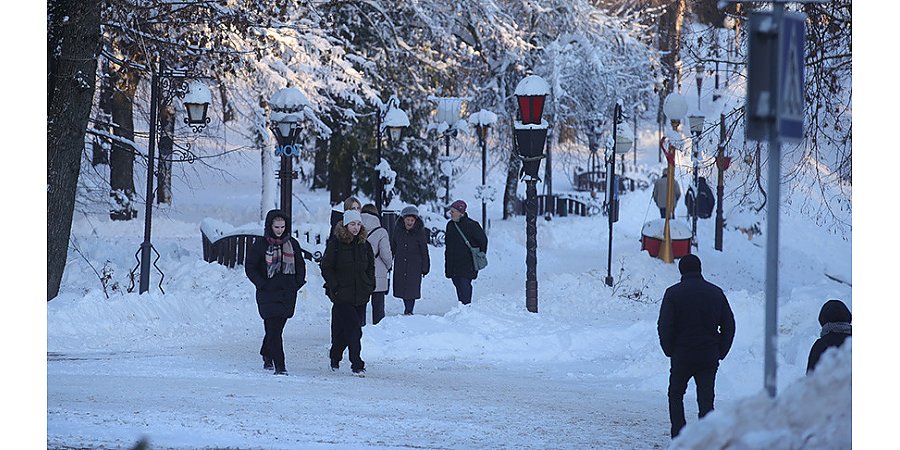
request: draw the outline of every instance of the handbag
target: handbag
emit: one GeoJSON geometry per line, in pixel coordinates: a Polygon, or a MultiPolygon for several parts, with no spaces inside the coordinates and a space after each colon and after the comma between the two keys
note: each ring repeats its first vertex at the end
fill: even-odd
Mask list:
{"type": "Polygon", "coordinates": [[[459,227],[457,223],[454,222],[454,225],[460,234],[464,241],[471,251],[473,258],[473,262],[476,272],[486,267],[488,264],[486,253],[480,250],[480,248],[471,246],[471,245],[466,237],[459,227]]]}

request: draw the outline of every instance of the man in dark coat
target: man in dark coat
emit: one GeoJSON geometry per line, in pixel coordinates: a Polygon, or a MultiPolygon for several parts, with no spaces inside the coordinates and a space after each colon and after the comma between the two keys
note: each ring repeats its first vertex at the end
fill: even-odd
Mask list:
{"type": "Polygon", "coordinates": [[[428,251],[428,236],[421,218],[415,206],[407,206],[402,211],[396,222],[391,238],[391,245],[394,257],[394,285],[393,296],[402,299],[404,303],[404,315],[412,315],[416,300],[421,298],[421,287],[422,279],[430,272],[430,259],[428,251]]]}
{"type": "Polygon", "coordinates": [[[456,289],[459,301],[464,304],[470,304],[472,297],[472,280],[477,279],[478,273],[476,269],[473,255],[470,246],[478,248],[483,252],[487,252],[488,240],[481,226],[474,220],[470,219],[466,213],[467,204],[462,200],[457,200],[450,205],[451,220],[448,221],[445,231],[445,276],[451,279],[456,289]]]}
{"type": "Polygon", "coordinates": [[[295,309],[297,292],[306,282],[305,277],[306,273],[305,262],[301,255],[299,242],[290,235],[290,222],[284,212],[276,209],[268,212],[265,221],[264,238],[256,240],[248,252],[245,264],[245,273],[256,288],[256,299],[260,316],[264,320],[265,334],[260,352],[263,358],[265,369],[275,369],[275,375],[286,375],[282,333],[287,320],[293,316],[295,309]]]}
{"type": "MultiPolygon", "coordinates": [[[[715,199],[705,177],[699,177],[698,182],[698,188],[696,196],[697,206],[696,204],[697,211],[696,212],[698,217],[703,219],[711,217],[715,204],[715,199]]],[[[687,208],[689,217],[694,214],[694,206],[695,194],[692,187],[685,198],[685,204],[687,208]]]]}
{"type": "Polygon", "coordinates": [[[830,348],[839,348],[851,335],[851,324],[852,316],[850,311],[846,305],[839,300],[832,299],[827,301],[822,307],[819,314],[818,319],[822,327],[820,338],[816,340],[811,349],[808,359],[807,374],[812,373],[824,352],[830,348]]]}
{"type": "Polygon", "coordinates": [[[705,280],[701,274],[701,261],[696,255],[688,254],[680,259],[679,268],[682,276],[680,282],[668,288],[664,295],[658,321],[658,335],[663,352],[671,361],[668,395],[672,439],[676,437],[686,423],[684,414],[683,399],[689,380],[695,378],[700,419],[713,410],[715,377],[718,367],[718,361],[724,359],[730,350],[735,335],[735,323],[732,311],[725,295],[719,287],[705,280]]]}
{"type": "Polygon", "coordinates": [[[330,353],[332,371],[338,369],[345,349],[349,349],[349,357],[353,373],[362,376],[365,372],[365,364],[361,357],[361,348],[362,326],[359,318],[375,288],[375,259],[373,250],[367,239],[367,233],[362,223],[361,214],[354,210],[346,210],[343,215],[343,221],[334,225],[334,236],[327,241],[326,248],[320,265],[322,274],[328,289],[327,295],[332,302],[332,345],[330,353]]]}

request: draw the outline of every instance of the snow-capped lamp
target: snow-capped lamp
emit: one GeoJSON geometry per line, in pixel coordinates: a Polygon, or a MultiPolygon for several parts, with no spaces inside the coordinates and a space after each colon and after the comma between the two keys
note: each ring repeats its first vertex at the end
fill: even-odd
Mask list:
{"type": "MultiPolygon", "coordinates": [[[[410,125],[410,122],[407,113],[389,101],[389,107],[384,116],[383,121],[383,127],[387,129],[390,143],[398,143],[402,134],[402,130],[410,125]]],[[[390,99],[395,99],[395,96],[390,99]]]]}
{"type": "Polygon", "coordinates": [[[294,144],[300,132],[299,124],[303,108],[309,105],[307,98],[299,89],[291,87],[292,88],[284,88],[276,92],[270,99],[270,128],[275,135],[277,141],[280,146],[286,146],[294,144]]]}
{"type": "Polygon", "coordinates": [[[515,121],[514,126],[517,152],[523,161],[523,173],[534,179],[539,179],[538,173],[541,159],[545,157],[544,152],[544,146],[548,132],[549,124],[541,117],[546,96],[549,94],[549,85],[541,77],[534,75],[529,75],[519,82],[516,88],[515,93],[519,107],[519,120],[515,121]]]}
{"type": "Polygon", "coordinates": [[[207,115],[209,106],[211,102],[211,93],[208,87],[202,82],[197,79],[189,83],[188,88],[183,100],[187,115],[184,122],[193,128],[195,132],[199,132],[203,128],[211,121],[207,115]]]}
{"type": "Polygon", "coordinates": [[[677,130],[687,113],[688,109],[687,101],[682,94],[676,92],[672,92],[665,98],[663,107],[664,113],[671,123],[673,129],[677,130]]]}
{"type": "Polygon", "coordinates": [[[633,131],[627,122],[623,121],[617,125],[615,144],[616,153],[623,154],[629,151],[634,141],[633,135],[634,135],[633,131]]]}

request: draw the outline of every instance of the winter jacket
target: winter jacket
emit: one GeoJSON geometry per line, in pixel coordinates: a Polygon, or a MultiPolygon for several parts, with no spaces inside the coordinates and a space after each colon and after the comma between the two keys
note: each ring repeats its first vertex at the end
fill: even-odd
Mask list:
{"type": "Polygon", "coordinates": [[[416,217],[416,221],[411,230],[407,230],[404,225],[404,219],[401,215],[397,220],[391,238],[391,247],[394,251],[394,277],[393,297],[409,300],[419,299],[421,295],[421,285],[422,277],[430,272],[430,260],[427,243],[429,242],[422,218],[416,217]]]}
{"type": "Polygon", "coordinates": [[[725,358],[729,351],[733,342],[735,331],[735,323],[732,311],[725,295],[719,287],[705,280],[699,272],[683,274],[680,282],[668,288],[664,295],[658,321],[658,335],[663,352],[674,361],[703,364],[712,363],[725,358]]]}
{"type": "MultiPolygon", "coordinates": [[[[249,250],[245,263],[245,273],[256,288],[256,299],[260,316],[264,319],[277,318],[291,318],[295,311],[297,291],[306,283],[306,269],[300,246],[296,239],[289,237],[294,251],[295,274],[276,273],[269,279],[267,273],[266,254],[269,244],[265,238],[256,239],[249,250]]],[[[286,220],[286,228],[283,236],[291,236],[290,224],[284,212],[279,210],[270,210],[266,216],[264,236],[274,238],[271,226],[276,216],[286,220]]]]}
{"type": "MultiPolygon", "coordinates": [[[[654,184],[654,188],[652,193],[652,197],[657,206],[661,209],[666,207],[666,202],[667,186],[668,180],[666,175],[657,179],[654,184]]],[[[674,198],[673,207],[675,206],[680,198],[681,194],[679,183],[674,179],[674,198]]]]}
{"type": "Polygon", "coordinates": [[[372,247],[367,240],[367,233],[364,224],[358,235],[353,236],[342,223],[336,223],[333,229],[334,236],[327,241],[325,251],[320,264],[322,275],[325,280],[329,299],[334,303],[357,305],[363,305],[367,303],[371,294],[375,288],[375,260],[372,247]]]}
{"type": "MultiPolygon", "coordinates": [[[[699,218],[710,218],[712,214],[715,204],[715,199],[712,191],[704,177],[700,177],[698,180],[697,207],[697,214],[699,218]]],[[[693,214],[694,191],[691,188],[685,198],[685,204],[689,216],[693,214]]]]}
{"type": "Polygon", "coordinates": [[[811,349],[808,359],[807,374],[811,373],[815,368],[821,357],[827,349],[840,347],[847,339],[851,337],[851,325],[852,316],[849,310],[845,304],[838,300],[829,300],[822,306],[819,316],[819,321],[823,328],[820,338],[816,340],[811,349]]]}
{"type": "Polygon", "coordinates": [[[487,238],[481,226],[476,221],[469,218],[467,214],[463,214],[457,223],[449,219],[445,231],[445,274],[446,278],[460,277],[476,279],[478,274],[474,267],[474,259],[470,248],[465,242],[457,229],[457,225],[471,245],[486,253],[488,242],[487,238]]]}
{"type": "Polygon", "coordinates": [[[387,292],[389,287],[388,278],[388,273],[392,267],[393,258],[390,241],[387,230],[382,227],[380,219],[375,215],[368,213],[361,214],[363,224],[368,233],[367,239],[372,247],[375,258],[375,279],[376,281],[375,292],[387,292]]]}

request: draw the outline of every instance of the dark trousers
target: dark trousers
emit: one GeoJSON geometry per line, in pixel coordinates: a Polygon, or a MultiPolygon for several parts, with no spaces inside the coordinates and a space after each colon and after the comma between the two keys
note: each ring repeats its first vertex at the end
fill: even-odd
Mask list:
{"type": "Polygon", "coordinates": [[[371,296],[372,312],[372,324],[378,324],[385,316],[385,296],[386,292],[373,292],[371,296]]]}
{"type": "MultiPolygon", "coordinates": [[[[664,207],[660,208],[659,207],[660,213],[660,217],[664,219],[666,215],[666,208],[664,207]]],[[[670,218],[673,219],[675,218],[674,207],[670,218]]]]}
{"type": "Polygon", "coordinates": [[[345,349],[349,349],[349,359],[351,363],[351,368],[355,370],[364,368],[365,364],[360,355],[361,351],[361,346],[362,328],[360,324],[360,309],[365,315],[365,305],[358,306],[346,304],[341,304],[335,303],[332,308],[332,345],[330,351],[330,356],[332,363],[339,362],[342,360],[345,349]]]}
{"type": "Polygon", "coordinates": [[[287,318],[272,318],[270,319],[264,319],[265,334],[260,351],[260,354],[265,358],[273,360],[276,370],[281,371],[285,371],[285,357],[283,347],[283,340],[282,336],[283,330],[286,324],[287,318]]]}
{"type": "Polygon", "coordinates": [[[414,308],[416,299],[403,299],[404,305],[404,314],[407,315],[412,315],[413,313],[414,308]]]}
{"type": "Polygon", "coordinates": [[[696,387],[699,412],[698,417],[701,418],[713,410],[715,378],[718,366],[718,361],[710,363],[689,363],[673,360],[671,364],[669,385],[668,392],[669,410],[671,425],[671,435],[673,439],[677,436],[686,424],[683,402],[683,398],[686,391],[689,380],[694,377],[696,387]]]}
{"type": "Polygon", "coordinates": [[[472,289],[472,279],[464,277],[453,277],[451,279],[455,287],[457,292],[458,300],[462,303],[467,305],[471,303],[473,287],[472,289]]]}

